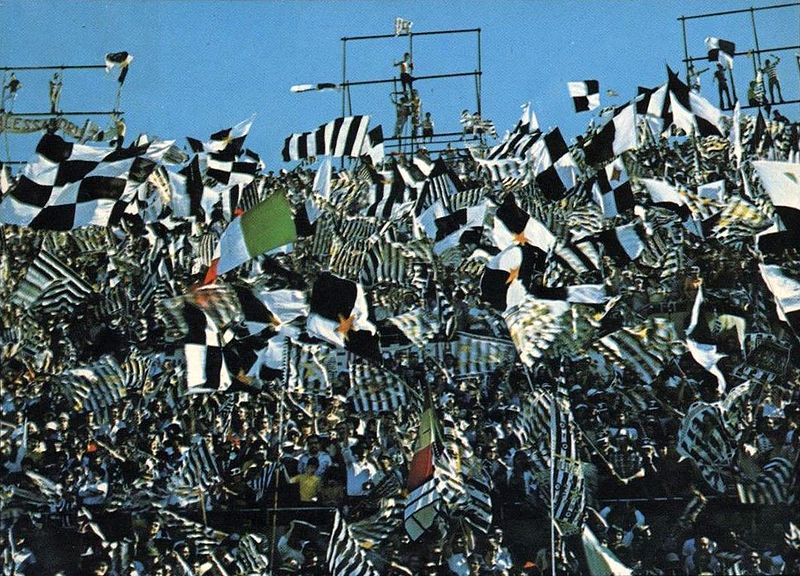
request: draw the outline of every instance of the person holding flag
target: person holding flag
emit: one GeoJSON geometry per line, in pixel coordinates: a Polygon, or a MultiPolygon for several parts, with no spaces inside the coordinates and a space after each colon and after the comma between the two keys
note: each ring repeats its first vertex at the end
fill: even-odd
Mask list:
{"type": "Polygon", "coordinates": [[[785,102],[782,95],[780,81],[778,77],[776,68],[781,59],[773,54],[770,55],[774,57],[774,62],[767,58],[761,71],[767,79],[770,103],[775,104],[774,90],[776,87],[781,103],[785,102]]]}
{"type": "Polygon", "coordinates": [[[725,70],[721,63],[717,63],[717,67],[714,73],[714,78],[718,85],[719,103],[719,107],[722,109],[727,109],[733,106],[728,86],[728,82],[725,74],[725,70]],[[723,96],[724,94],[727,105],[724,104],[723,96]]]}

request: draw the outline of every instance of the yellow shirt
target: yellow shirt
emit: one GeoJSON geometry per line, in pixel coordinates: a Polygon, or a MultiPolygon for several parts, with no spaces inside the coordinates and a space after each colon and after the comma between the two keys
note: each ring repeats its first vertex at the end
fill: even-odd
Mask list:
{"type": "Polygon", "coordinates": [[[319,490],[321,478],[315,475],[300,474],[293,477],[289,480],[293,484],[298,484],[300,499],[303,502],[310,502],[314,501],[319,490]]]}

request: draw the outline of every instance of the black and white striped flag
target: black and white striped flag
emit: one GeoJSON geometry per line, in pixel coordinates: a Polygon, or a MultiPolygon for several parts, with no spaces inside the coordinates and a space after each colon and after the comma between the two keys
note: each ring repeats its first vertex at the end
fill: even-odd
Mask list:
{"type": "Polygon", "coordinates": [[[403,286],[410,280],[410,276],[413,272],[412,266],[415,258],[406,248],[404,244],[394,242],[380,241],[373,244],[364,256],[363,267],[360,274],[360,280],[364,286],[370,287],[376,284],[387,283],[403,286]]]}
{"type": "Polygon", "coordinates": [[[523,114],[515,127],[504,141],[488,151],[485,159],[490,161],[514,158],[519,160],[523,160],[527,158],[529,150],[536,140],[542,135],[535,115],[530,108],[530,103],[523,106],[523,114]]]}
{"type": "Polygon", "coordinates": [[[348,393],[355,412],[360,414],[369,413],[378,413],[385,411],[397,412],[409,406],[407,395],[407,384],[403,379],[391,372],[364,360],[352,360],[349,365],[349,371],[351,387],[348,393]]]}
{"type": "Polygon", "coordinates": [[[334,516],[334,520],[326,556],[326,561],[329,573],[333,576],[378,576],[378,572],[367,557],[365,552],[352,535],[348,526],[338,509],[337,509],[334,516]]]}
{"type": "Polygon", "coordinates": [[[763,506],[770,506],[792,504],[791,490],[793,482],[795,465],[789,458],[778,456],[771,459],[765,464],[757,478],[751,483],[737,482],[737,490],[739,501],[743,504],[755,504],[763,506]]]}
{"type": "Polygon", "coordinates": [[[790,522],[787,530],[784,536],[784,540],[788,546],[794,550],[800,550],[800,528],[796,525],[794,523],[790,522]]]}
{"type": "Polygon", "coordinates": [[[592,344],[592,347],[619,368],[626,368],[637,374],[640,379],[647,383],[651,383],[672,359],[683,352],[683,348],[678,341],[677,333],[672,323],[656,317],[651,317],[645,323],[632,327],[625,327],[609,334],[592,344]]]}
{"type": "Polygon", "coordinates": [[[576,81],[567,83],[569,93],[572,99],[576,113],[593,110],[600,106],[599,83],[597,80],[587,80],[583,81],[576,81]]]}
{"type": "MultiPolygon", "coordinates": [[[[349,530],[352,537],[363,546],[373,547],[381,543],[391,536],[403,523],[404,503],[401,499],[383,498],[380,502],[378,511],[349,525],[349,530]]],[[[397,478],[390,473],[386,478],[397,478]]]]}
{"type": "Polygon", "coordinates": [[[384,172],[376,173],[381,177],[370,186],[369,204],[366,210],[367,215],[387,220],[392,219],[405,203],[414,200],[404,180],[396,165],[390,173],[384,172]]]}
{"type": "Polygon", "coordinates": [[[188,449],[181,457],[179,468],[179,477],[182,484],[186,486],[207,488],[219,481],[221,477],[220,464],[217,456],[208,445],[205,440],[201,438],[188,449]]]}
{"type": "Polygon", "coordinates": [[[483,169],[489,176],[493,183],[507,182],[513,179],[522,182],[527,179],[527,164],[521,160],[516,158],[485,159],[478,156],[471,150],[473,154],[473,159],[479,168],[483,169]]]}
{"type": "Polygon", "coordinates": [[[703,478],[709,486],[719,493],[724,493],[726,488],[724,479],[720,470],[730,464],[735,451],[735,447],[728,435],[723,421],[720,406],[703,402],[695,402],[688,409],[683,419],[678,435],[677,451],[683,457],[693,460],[697,466],[703,478]]]}
{"type": "Polygon", "coordinates": [[[43,248],[30,265],[12,297],[12,301],[24,308],[29,310],[41,307],[48,311],[56,312],[71,313],[93,293],[91,286],[62,261],[43,248]]]}
{"type": "Polygon", "coordinates": [[[491,498],[492,484],[491,479],[487,473],[481,469],[472,474],[467,474],[465,478],[465,485],[466,493],[468,497],[463,509],[466,521],[475,528],[485,534],[487,534],[492,526],[493,514],[492,500],[491,498]]]}
{"type": "Polygon", "coordinates": [[[434,162],[433,167],[428,175],[422,190],[415,206],[415,214],[419,215],[438,201],[445,209],[449,210],[450,206],[450,196],[455,193],[463,189],[459,179],[452,172],[441,157],[434,162]]]}
{"type": "Polygon", "coordinates": [[[795,334],[800,334],[800,281],[787,275],[780,266],[772,264],[759,264],[762,279],[773,296],[778,317],[790,325],[795,334]]]}
{"type": "Polygon", "coordinates": [[[508,340],[464,332],[457,332],[454,340],[442,343],[431,343],[426,348],[426,352],[432,348],[432,352],[435,357],[444,361],[445,355],[449,354],[453,356],[455,360],[454,377],[463,378],[494,373],[500,366],[504,366],[514,362],[516,355],[513,343],[508,340]]]}
{"type": "MultiPolygon", "coordinates": [[[[580,457],[576,427],[568,401],[564,398],[556,398],[551,394],[540,390],[532,394],[522,409],[516,421],[517,436],[521,439],[522,449],[530,453],[532,460],[541,466],[541,482],[546,485],[550,485],[549,470],[553,466],[553,487],[552,518],[563,532],[572,532],[580,527],[585,503],[585,487],[582,463],[580,457]]],[[[548,500],[550,491],[545,488],[544,492],[548,500]]]]}
{"type": "Polygon", "coordinates": [[[414,344],[421,347],[424,346],[437,335],[441,331],[442,325],[437,316],[422,308],[417,307],[406,311],[401,314],[388,318],[387,321],[395,326],[414,344]]]}
{"type": "Polygon", "coordinates": [[[126,395],[125,382],[125,375],[113,356],[107,355],[96,362],[79,368],[75,368],[65,371],[61,376],[61,383],[65,396],[72,402],[74,407],[83,412],[91,411],[97,414],[102,414],[106,408],[115,405],[126,395]]]}
{"type": "Polygon", "coordinates": [[[322,344],[313,344],[287,339],[285,347],[284,382],[288,391],[301,394],[330,395],[332,390],[327,368],[324,359],[329,348],[322,344]]]}
{"type": "Polygon", "coordinates": [[[361,156],[368,141],[367,132],[370,116],[350,116],[339,118],[322,125],[313,132],[295,133],[286,138],[282,152],[284,162],[295,161],[323,155],[335,157],[356,157],[361,156]]]}
{"type": "Polygon", "coordinates": [[[235,554],[235,568],[237,574],[257,575],[269,573],[269,556],[267,552],[269,539],[266,535],[258,533],[248,533],[239,540],[235,554]]]}

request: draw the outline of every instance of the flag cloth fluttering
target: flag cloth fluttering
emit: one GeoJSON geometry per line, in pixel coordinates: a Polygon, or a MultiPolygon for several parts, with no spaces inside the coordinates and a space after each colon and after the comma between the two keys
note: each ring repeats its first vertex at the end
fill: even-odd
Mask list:
{"type": "Polygon", "coordinates": [[[573,102],[576,113],[593,110],[600,106],[599,83],[597,80],[586,80],[584,81],[567,82],[568,90],[573,102]]]}
{"type": "Polygon", "coordinates": [[[559,129],[556,128],[535,141],[531,148],[532,165],[535,181],[545,196],[551,200],[557,200],[562,198],[576,186],[579,170],[559,129]]]}
{"type": "Polygon", "coordinates": [[[217,275],[227,272],[247,261],[271,250],[293,243],[298,238],[291,206],[283,193],[276,192],[253,208],[234,219],[222,235],[219,242],[220,259],[215,265],[217,275]]]}
{"type": "Polygon", "coordinates": [[[370,116],[349,116],[336,119],[320,126],[313,132],[296,133],[289,136],[285,141],[282,153],[284,161],[302,160],[307,158],[326,155],[334,157],[352,156],[360,156],[368,151],[370,145],[367,136],[367,132],[370,116]]]}
{"type": "Polygon", "coordinates": [[[634,207],[635,201],[627,171],[621,158],[617,158],[598,172],[592,186],[592,193],[595,200],[601,208],[604,218],[612,218],[634,207]]]}
{"type": "Polygon", "coordinates": [[[233,338],[233,334],[226,330],[221,332],[204,312],[188,304],[184,308],[183,314],[188,327],[188,333],[184,347],[187,365],[187,385],[189,392],[204,392],[223,391],[229,387],[233,382],[229,369],[224,348],[233,338]]]}
{"type": "Polygon", "coordinates": [[[676,127],[685,131],[687,135],[694,133],[699,137],[712,136],[724,136],[724,116],[721,111],[700,95],[690,90],[688,86],[679,79],[678,75],[668,68],[668,86],[670,101],[670,111],[672,122],[676,127]]]}
{"type": "Polygon", "coordinates": [[[713,62],[719,62],[729,69],[733,69],[733,61],[736,49],[735,43],[730,41],[714,37],[707,37],[704,41],[708,49],[708,61],[713,62]]]}
{"type": "Polygon", "coordinates": [[[406,530],[412,540],[416,541],[426,532],[432,528],[438,517],[446,513],[444,499],[439,490],[439,480],[436,473],[436,458],[441,456],[443,437],[441,424],[436,414],[430,395],[427,394],[425,408],[420,418],[420,423],[414,448],[414,454],[410,463],[407,484],[409,492],[404,513],[404,522],[406,530]]]}
{"type": "Polygon", "coordinates": [[[379,572],[374,567],[372,563],[366,556],[365,552],[352,535],[348,526],[337,508],[334,515],[334,521],[326,557],[329,573],[333,576],[378,576],[379,572]]]}
{"type": "Polygon", "coordinates": [[[611,117],[588,141],[583,144],[583,148],[588,164],[596,164],[609,160],[627,151],[637,147],[637,129],[636,125],[637,109],[638,103],[630,103],[621,107],[615,108],[611,117]]]}
{"type": "Polygon", "coordinates": [[[120,73],[118,79],[119,84],[122,85],[126,78],[130,64],[134,57],[124,50],[123,52],[109,53],[105,54],[105,60],[106,72],[108,72],[114,67],[120,67],[120,73]]]}
{"type": "Polygon", "coordinates": [[[358,354],[369,357],[379,356],[378,339],[375,325],[368,319],[368,307],[363,288],[360,284],[324,271],[317,278],[312,289],[309,312],[306,324],[308,333],[338,347],[345,347],[358,354]]]}
{"type": "Polygon", "coordinates": [[[117,223],[136,194],[138,188],[144,184],[172,143],[156,141],[144,145],[115,150],[103,147],[71,143],[54,134],[45,134],[37,145],[35,158],[26,165],[16,186],[0,202],[0,222],[44,230],[66,231],[91,225],[108,226],[117,223]]]}

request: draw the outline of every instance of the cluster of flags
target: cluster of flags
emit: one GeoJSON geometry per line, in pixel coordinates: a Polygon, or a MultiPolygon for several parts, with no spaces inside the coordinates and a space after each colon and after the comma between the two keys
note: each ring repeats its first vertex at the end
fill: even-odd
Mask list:
{"type": "MultiPolygon", "coordinates": [[[[656,140],[674,126],[691,136],[696,163],[718,151],[723,124],[720,112],[669,72],[667,82],[608,112],[592,136],[570,147],[557,127],[543,132],[528,105],[510,134],[488,151],[472,150],[469,158],[488,177],[481,183],[460,176],[445,159],[419,154],[380,168],[383,136],[366,115],[343,117],[285,139],[284,161],[324,157],[313,178],[266,188],[259,157],[244,147],[253,119],[213,134],[205,141],[189,139],[191,155],[182,154],[171,142],[141,140],[119,150],[70,143],[46,134],[16,183],[4,184],[0,222],[54,233],[101,225],[114,231],[108,242],[115,246],[104,271],[110,294],[102,294],[51,246],[40,247],[14,289],[13,301],[31,311],[70,316],[100,296],[108,310],[121,310],[129,300],[156,317],[168,341],[182,349],[176,387],[181,393],[216,394],[275,382],[290,394],[331,396],[336,374],[347,374],[349,406],[358,414],[421,412],[405,500],[382,498],[382,508],[373,520],[361,525],[336,514],[326,561],[332,574],[371,574],[376,572],[361,543],[367,533],[381,538],[377,525],[403,526],[414,541],[460,517],[484,533],[492,526],[491,479],[479,468],[462,433],[421,387],[386,367],[381,353],[401,348],[433,361],[444,380],[487,378],[508,366],[527,375],[546,359],[588,357],[591,374],[603,379],[620,372],[651,385],[684,353],[717,379],[720,402],[692,404],[680,423],[678,452],[695,463],[708,487],[721,493],[731,486],[727,474],[744,426],[744,406],[755,399],[754,387],[725,373],[712,324],[724,321],[706,305],[707,290],[698,288],[685,325],[677,326],[664,314],[617,315],[622,290],[604,281],[615,267],[672,278],[685,265],[684,239],[699,243],[722,237],[753,240],[754,231],[773,223],[758,239],[775,251],[793,247],[800,227],[800,174],[794,163],[756,160],[745,167],[758,173],[758,189],[725,190],[727,181],[698,169],[696,182],[632,165],[643,133],[656,140]],[[335,172],[330,158],[353,158],[352,169],[335,172]],[[147,246],[140,254],[130,237],[147,246]]],[[[582,533],[587,556],[615,571],[615,561],[583,524],[586,496],[583,441],[567,398],[539,388],[523,402],[514,432],[542,475],[551,515],[561,532],[582,533]]],[[[102,412],[148,381],[148,360],[132,354],[122,363],[109,356],[64,370],[59,387],[77,410],[102,412]]],[[[791,333],[800,329],[800,281],[793,267],[768,258],[762,248],[756,280],[791,333]]],[[[214,484],[223,474],[212,448],[201,440],[185,451],[173,487],[181,492],[214,484]]],[[[795,463],[774,457],[753,481],[736,483],[744,503],[781,503],[795,463]]],[[[591,80],[568,85],[577,112],[599,108],[599,82],[591,80]]],[[[263,571],[257,535],[240,545],[244,563],[263,571]]],[[[732,57],[736,48],[716,38],[714,58],[732,57]]],[[[130,55],[110,54],[106,61],[126,73],[130,55]]],[[[381,487],[397,497],[397,485],[381,487]]]]}

